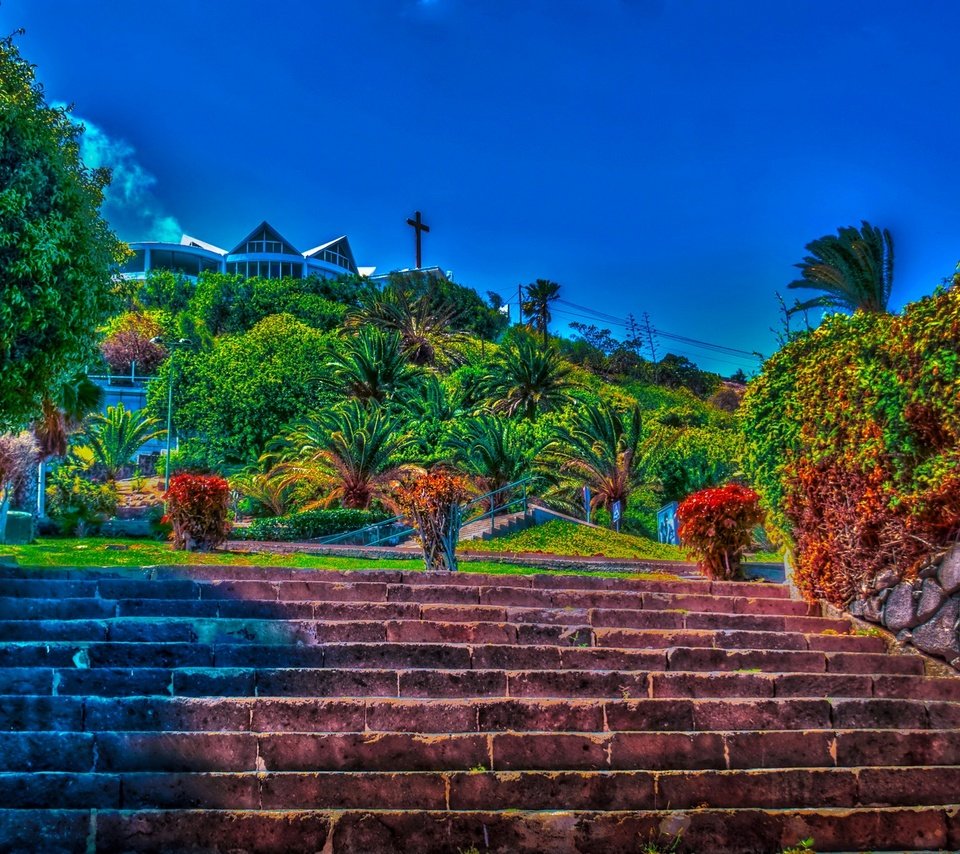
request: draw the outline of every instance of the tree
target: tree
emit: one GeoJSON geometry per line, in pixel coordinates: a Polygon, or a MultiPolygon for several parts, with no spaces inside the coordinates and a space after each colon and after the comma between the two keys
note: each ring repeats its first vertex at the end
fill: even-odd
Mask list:
{"type": "Polygon", "coordinates": [[[82,371],[63,381],[53,392],[43,395],[41,416],[31,427],[38,445],[39,457],[44,460],[54,457],[62,457],[66,454],[69,434],[81,429],[83,418],[99,408],[103,400],[103,390],[82,371]]]}
{"type": "Polygon", "coordinates": [[[822,295],[797,304],[790,309],[791,314],[813,308],[834,308],[854,312],[858,310],[877,313],[886,312],[892,288],[894,256],[893,243],[889,230],[876,228],[864,220],[860,229],[852,226],[840,228],[837,235],[826,235],[807,244],[805,248],[810,254],[796,265],[802,272],[802,278],[789,283],[788,288],[820,290],[822,295]]]}
{"type": "Polygon", "coordinates": [[[80,160],[78,139],[83,129],[71,120],[67,110],[48,107],[41,85],[36,82],[33,67],[21,57],[11,37],[0,42],[0,279],[0,426],[21,426],[39,414],[43,395],[56,387],[61,378],[78,370],[96,350],[97,328],[114,308],[113,271],[127,253],[100,215],[103,191],[110,179],[107,170],[88,170],[80,160]]]}
{"type": "Polygon", "coordinates": [[[374,500],[387,501],[402,475],[419,469],[413,466],[397,463],[397,457],[412,440],[410,435],[401,431],[395,416],[376,404],[364,406],[357,400],[350,400],[340,406],[307,416],[285,436],[276,442],[266,461],[277,461],[270,473],[278,488],[293,486],[303,494],[313,494],[313,499],[305,502],[304,509],[327,507],[336,502],[345,508],[366,510],[374,500]]]}
{"type": "Polygon", "coordinates": [[[527,335],[520,335],[502,347],[493,361],[492,370],[484,376],[482,383],[486,395],[491,400],[493,410],[511,416],[517,415],[534,420],[538,413],[556,409],[571,401],[571,392],[577,385],[570,379],[571,369],[554,348],[538,348],[533,339],[527,335]]]}
{"type": "Polygon", "coordinates": [[[524,287],[526,298],[522,302],[522,308],[523,314],[531,319],[533,327],[541,332],[544,344],[547,340],[548,326],[551,319],[549,303],[559,298],[560,285],[554,282],[539,278],[535,282],[524,287]]]}
{"type": "Polygon", "coordinates": [[[418,384],[420,375],[416,369],[408,363],[404,353],[401,337],[395,332],[384,332],[372,326],[362,326],[356,334],[344,339],[326,360],[321,380],[324,385],[338,395],[354,398],[362,402],[384,403],[395,398],[402,398],[418,384]]]}
{"type": "Polygon", "coordinates": [[[143,411],[127,411],[121,402],[116,405],[108,407],[105,414],[93,416],[86,430],[86,442],[94,453],[97,462],[104,466],[108,480],[114,480],[122,467],[127,464],[142,446],[152,439],[160,438],[165,435],[165,430],[157,429],[160,422],[143,411]]]}

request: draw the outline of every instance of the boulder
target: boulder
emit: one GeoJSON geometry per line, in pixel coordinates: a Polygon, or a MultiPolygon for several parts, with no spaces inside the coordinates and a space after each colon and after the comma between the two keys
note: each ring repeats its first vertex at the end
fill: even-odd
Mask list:
{"type": "Polygon", "coordinates": [[[919,649],[925,652],[942,657],[951,662],[960,655],[960,645],[957,638],[957,624],[960,617],[960,599],[952,598],[947,600],[945,604],[933,618],[914,629],[912,643],[919,649]]]}
{"type": "Polygon", "coordinates": [[[917,614],[918,622],[925,622],[934,616],[941,607],[947,598],[945,592],[933,578],[925,578],[922,584],[921,593],[917,607],[917,614]]]}
{"type": "Polygon", "coordinates": [[[865,600],[861,598],[858,598],[851,601],[847,609],[850,614],[855,617],[860,618],[864,618],[865,600]]]}
{"type": "Polygon", "coordinates": [[[893,587],[900,581],[900,575],[894,570],[888,569],[879,573],[875,579],[873,586],[874,590],[882,590],[893,587]]]}
{"type": "Polygon", "coordinates": [[[908,582],[901,582],[893,588],[884,605],[883,612],[883,624],[891,631],[895,633],[907,628],[911,628],[921,622],[917,617],[916,608],[914,597],[913,585],[908,582]]]}
{"type": "Polygon", "coordinates": [[[944,557],[940,564],[938,572],[938,578],[940,585],[944,591],[948,595],[960,590],[960,547],[954,546],[944,557]]]}
{"type": "MultiPolygon", "coordinates": [[[[886,595],[874,595],[864,600],[863,615],[863,619],[877,623],[881,623],[883,606],[886,595]]],[[[883,594],[887,592],[883,590],[883,594]]]]}

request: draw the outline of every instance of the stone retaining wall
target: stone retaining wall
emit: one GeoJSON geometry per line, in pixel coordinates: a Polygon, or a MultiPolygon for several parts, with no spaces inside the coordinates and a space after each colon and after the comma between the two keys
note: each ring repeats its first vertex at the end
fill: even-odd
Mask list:
{"type": "Polygon", "coordinates": [[[960,637],[957,632],[960,621],[960,545],[956,545],[940,559],[921,570],[916,581],[901,581],[893,571],[883,573],[875,580],[873,588],[851,604],[848,610],[854,616],[882,625],[895,634],[899,641],[911,644],[919,650],[944,659],[956,669],[960,669],[960,637]]]}

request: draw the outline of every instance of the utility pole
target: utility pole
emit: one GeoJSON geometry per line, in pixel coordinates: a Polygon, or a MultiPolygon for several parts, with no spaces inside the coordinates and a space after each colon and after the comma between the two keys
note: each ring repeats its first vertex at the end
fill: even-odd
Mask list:
{"type": "Polygon", "coordinates": [[[522,305],[522,284],[518,283],[518,316],[517,325],[521,325],[523,320],[522,305]]]}

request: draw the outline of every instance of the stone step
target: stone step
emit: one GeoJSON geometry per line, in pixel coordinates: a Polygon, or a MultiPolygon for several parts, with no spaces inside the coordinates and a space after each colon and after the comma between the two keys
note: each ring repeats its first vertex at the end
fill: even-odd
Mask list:
{"type": "Polygon", "coordinates": [[[289,667],[358,669],[541,670],[721,671],[923,675],[925,662],[918,656],[811,650],[756,650],[677,647],[662,649],[629,649],[606,647],[545,645],[541,644],[371,643],[262,644],[252,643],[128,642],[0,641],[0,668],[153,668],[216,667],[268,668],[289,667]]]}
{"type": "Polygon", "coordinates": [[[412,619],[404,620],[347,620],[337,621],[244,619],[228,617],[122,617],[105,619],[0,620],[0,641],[59,641],[168,642],[302,644],[356,642],[456,643],[461,644],[555,644],[563,646],[594,646],[646,649],[664,649],[674,647],[708,647],[728,649],[751,649],[884,652],[887,646],[881,638],[868,636],[766,632],[731,629],[693,630],[594,628],[589,624],[512,623],[479,621],[457,622],[412,619]]]}
{"type": "Polygon", "coordinates": [[[77,696],[127,696],[240,697],[269,696],[443,698],[463,697],[624,698],[731,698],[854,697],[892,699],[927,699],[960,702],[960,680],[837,674],[666,672],[565,670],[519,670],[357,669],[315,668],[9,668],[0,670],[0,695],[77,696]]]}
{"type": "Polygon", "coordinates": [[[295,581],[233,580],[203,582],[185,579],[154,580],[132,579],[71,580],[65,581],[32,579],[0,579],[0,598],[100,598],[109,600],[145,598],[219,600],[407,602],[552,608],[599,608],[645,610],[673,610],[758,615],[813,616],[820,614],[819,606],[781,597],[702,594],[624,590],[557,588],[526,588],[502,585],[484,586],[444,584],[416,585],[360,581],[336,583],[324,580],[295,581]]]}
{"type": "Polygon", "coordinates": [[[0,800],[6,809],[243,809],[250,810],[325,809],[380,809],[449,811],[486,810],[681,810],[701,807],[747,809],[890,807],[954,804],[960,781],[960,767],[940,766],[904,768],[887,766],[860,768],[808,768],[719,771],[640,771],[380,772],[152,772],[86,773],[66,772],[0,773],[0,800]]]}
{"type": "Polygon", "coordinates": [[[383,732],[452,733],[516,731],[526,732],[685,731],[848,729],[936,729],[960,727],[960,703],[932,700],[857,698],[658,699],[422,698],[308,698],[284,697],[229,698],[54,696],[9,695],[0,707],[0,731],[161,731],[165,730],[255,732],[383,732]]]}
{"type": "Polygon", "coordinates": [[[156,732],[0,732],[0,770],[7,772],[44,771],[100,772],[153,771],[187,772],[298,771],[436,771],[709,770],[894,766],[960,765],[960,730],[915,730],[897,729],[674,732],[524,733],[509,732],[436,734],[388,733],[275,733],[180,731],[156,732]]]}
{"type": "Polygon", "coordinates": [[[444,585],[474,587],[507,586],[538,589],[622,590],[642,592],[669,592],[724,596],[748,596],[764,598],[791,598],[790,590],[785,585],[766,582],[727,582],[698,579],[656,580],[638,576],[634,578],[532,573],[528,575],[486,574],[467,571],[454,573],[392,570],[317,570],[275,567],[230,566],[207,565],[192,566],[172,565],[130,570],[91,567],[67,568],[0,566],[0,580],[53,581],[80,581],[94,584],[101,580],[135,580],[152,581],[181,580],[202,582],[239,580],[274,581],[311,581],[331,583],[348,583],[367,582],[396,585],[444,585]]]}
{"type": "Polygon", "coordinates": [[[960,819],[955,808],[926,806],[798,809],[700,809],[689,811],[544,811],[296,810],[0,810],[0,848],[9,851],[34,851],[37,839],[44,839],[44,852],[95,852],[218,851],[271,853],[292,852],[417,852],[421,854],[444,854],[471,849],[502,853],[549,851],[564,854],[601,851],[619,854],[638,851],[638,840],[668,847],[679,834],[681,851],[751,854],[779,851],[812,836],[819,851],[922,850],[960,850],[960,819]]]}

